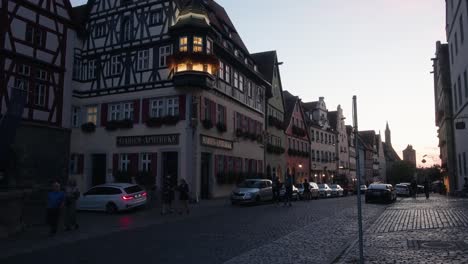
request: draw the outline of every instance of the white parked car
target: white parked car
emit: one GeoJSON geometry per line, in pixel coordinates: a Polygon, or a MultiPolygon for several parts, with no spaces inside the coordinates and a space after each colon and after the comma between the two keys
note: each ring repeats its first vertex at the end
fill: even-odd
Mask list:
{"type": "Polygon", "coordinates": [[[232,204],[254,203],[258,203],[262,201],[268,201],[273,199],[272,185],[272,181],[264,179],[247,179],[241,183],[232,191],[230,199],[232,204]]]}
{"type": "Polygon", "coordinates": [[[330,185],[331,191],[331,196],[334,197],[342,197],[344,195],[344,191],[343,189],[340,185],[336,184],[332,184],[330,185]]]}
{"type": "Polygon", "coordinates": [[[318,184],[319,189],[319,193],[320,197],[326,197],[324,198],[331,197],[331,191],[332,191],[330,187],[326,184],[318,184]]]}
{"type": "Polygon", "coordinates": [[[113,213],[145,205],[147,201],[147,193],[140,187],[138,185],[125,183],[113,183],[111,184],[106,184],[95,186],[90,189],[81,195],[77,202],[77,209],[82,210],[105,211],[109,213],[113,213]]]}
{"type": "Polygon", "coordinates": [[[408,196],[408,198],[411,194],[410,190],[410,186],[406,184],[396,184],[395,187],[397,196],[408,196]]]}

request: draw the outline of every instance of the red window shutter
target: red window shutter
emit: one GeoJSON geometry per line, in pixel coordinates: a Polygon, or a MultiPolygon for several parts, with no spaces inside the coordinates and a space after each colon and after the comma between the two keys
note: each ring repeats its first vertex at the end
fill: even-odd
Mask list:
{"type": "Polygon", "coordinates": [[[152,173],[153,177],[156,177],[157,175],[157,153],[152,153],[151,156],[151,175],[152,173]]]}
{"type": "Polygon", "coordinates": [[[211,120],[213,124],[216,124],[216,109],[217,105],[214,101],[210,101],[211,115],[211,120]]]}
{"type": "Polygon", "coordinates": [[[107,123],[108,118],[107,117],[108,109],[108,105],[109,104],[105,103],[101,105],[101,126],[105,126],[107,123]]]}
{"type": "Polygon", "coordinates": [[[142,123],[146,123],[147,119],[148,121],[149,115],[149,99],[143,99],[142,104],[142,123]]]}
{"type": "Polygon", "coordinates": [[[133,154],[129,154],[130,166],[130,172],[132,176],[136,176],[136,175],[138,172],[138,158],[139,154],[137,153],[131,153],[133,154]]]}
{"type": "Polygon", "coordinates": [[[186,118],[186,95],[179,95],[179,116],[181,120],[185,120],[186,118]]]}
{"type": "Polygon", "coordinates": [[[119,154],[113,154],[113,170],[115,174],[119,169],[119,154]]]}
{"type": "Polygon", "coordinates": [[[134,124],[138,124],[140,120],[140,99],[138,99],[133,102],[134,114],[133,120],[134,124]]]}
{"type": "Polygon", "coordinates": [[[78,156],[77,169],[78,174],[83,174],[84,170],[84,156],[85,155],[81,154],[76,155],[78,156]]]}

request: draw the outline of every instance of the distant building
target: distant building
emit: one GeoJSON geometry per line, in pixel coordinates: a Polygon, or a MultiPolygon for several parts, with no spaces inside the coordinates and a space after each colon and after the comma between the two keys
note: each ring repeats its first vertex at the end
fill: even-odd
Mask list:
{"type": "Polygon", "coordinates": [[[442,44],[439,40],[436,44],[436,49],[435,58],[433,58],[434,90],[435,104],[435,122],[438,129],[439,146],[440,150],[441,167],[443,174],[448,193],[458,189],[458,186],[463,183],[456,177],[457,169],[455,146],[453,114],[453,104],[450,74],[450,70],[449,51],[448,44],[442,44]]]}
{"type": "Polygon", "coordinates": [[[336,151],[336,160],[335,160],[338,172],[336,177],[338,180],[337,182],[345,186],[345,185],[349,184],[352,180],[350,176],[349,163],[349,156],[348,135],[346,130],[345,119],[341,105],[338,106],[336,111],[330,111],[328,116],[331,128],[334,130],[337,136],[337,140],[335,145],[336,151]]]}
{"type": "Polygon", "coordinates": [[[416,152],[413,148],[412,145],[408,145],[406,149],[404,150],[403,151],[403,160],[412,163],[415,167],[416,165],[416,152]]]}
{"type": "Polygon", "coordinates": [[[356,170],[357,166],[356,162],[356,152],[355,139],[355,135],[353,131],[353,127],[347,124],[346,128],[347,132],[348,144],[349,152],[348,150],[349,156],[349,172],[351,180],[353,184],[357,180],[356,175],[356,170]]]}
{"type": "Polygon", "coordinates": [[[385,161],[381,162],[380,155],[384,156],[383,155],[383,148],[379,139],[380,137],[372,130],[368,131],[360,131],[359,135],[362,141],[362,145],[365,152],[363,157],[365,158],[365,171],[366,182],[381,182],[385,181],[385,176],[382,172],[385,167],[385,161]]]}
{"type": "Polygon", "coordinates": [[[453,119],[455,130],[454,129],[455,143],[454,141],[457,167],[456,172],[458,178],[456,187],[459,191],[463,189],[465,182],[464,178],[468,176],[467,151],[468,153],[468,106],[468,30],[468,1],[455,1],[446,1],[446,30],[449,49],[450,62],[451,90],[453,97],[453,119]]]}

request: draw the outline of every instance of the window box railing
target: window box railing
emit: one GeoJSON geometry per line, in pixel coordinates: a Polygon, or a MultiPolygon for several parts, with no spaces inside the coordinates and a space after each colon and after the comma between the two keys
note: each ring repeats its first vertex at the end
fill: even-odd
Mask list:
{"type": "Polygon", "coordinates": [[[163,117],[151,117],[147,119],[146,124],[149,127],[160,127],[163,125],[175,125],[180,121],[180,117],[178,116],[165,116],[163,117]]]}
{"type": "Polygon", "coordinates": [[[122,120],[112,120],[107,122],[105,126],[106,130],[110,131],[114,131],[118,129],[128,129],[133,128],[133,120],[129,119],[126,119],[122,120]]]}
{"type": "Polygon", "coordinates": [[[284,153],[285,151],[285,149],[284,148],[280,146],[276,146],[271,144],[268,144],[267,147],[267,152],[270,153],[278,154],[279,155],[284,153]]]}
{"type": "Polygon", "coordinates": [[[277,118],[273,116],[268,116],[268,124],[271,126],[273,126],[277,128],[278,129],[282,130],[284,129],[284,125],[283,121],[282,121],[277,118]]]}
{"type": "Polygon", "coordinates": [[[95,132],[96,126],[95,124],[91,122],[88,122],[81,125],[81,130],[85,133],[90,133],[95,132]]]}
{"type": "Polygon", "coordinates": [[[309,152],[305,151],[293,150],[295,149],[289,149],[288,151],[288,155],[291,156],[305,157],[309,157],[309,152]]]}
{"type": "Polygon", "coordinates": [[[292,131],[294,135],[301,137],[305,137],[306,135],[306,131],[303,129],[299,127],[294,125],[292,128],[292,131]]]}

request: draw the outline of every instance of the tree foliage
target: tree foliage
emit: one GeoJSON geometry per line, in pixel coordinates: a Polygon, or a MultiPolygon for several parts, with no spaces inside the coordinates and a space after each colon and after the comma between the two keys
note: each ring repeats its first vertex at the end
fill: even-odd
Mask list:
{"type": "Polygon", "coordinates": [[[393,163],[393,164],[389,169],[388,167],[387,174],[388,182],[392,184],[397,184],[403,182],[411,182],[413,178],[416,171],[416,170],[415,166],[411,163],[406,161],[397,161],[393,163]]]}

